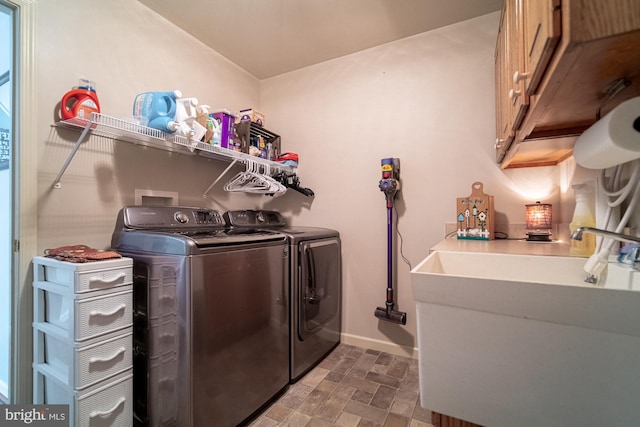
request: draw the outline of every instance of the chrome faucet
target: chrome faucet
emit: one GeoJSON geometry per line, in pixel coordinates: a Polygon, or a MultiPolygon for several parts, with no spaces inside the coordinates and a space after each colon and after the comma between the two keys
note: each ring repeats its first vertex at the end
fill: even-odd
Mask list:
{"type": "MultiPolygon", "coordinates": [[[[592,227],[580,227],[571,234],[571,239],[581,241],[583,232],[587,232],[624,242],[640,244],[640,237],[604,230],[592,227]]],[[[626,254],[625,258],[631,260],[631,265],[634,270],[640,270],[640,251],[638,247],[634,247],[626,254]]],[[[589,273],[585,279],[585,281],[589,283],[597,283],[597,276],[589,273]]],[[[621,258],[617,259],[621,262],[621,258]]]]}
{"type": "Polygon", "coordinates": [[[581,241],[583,232],[587,232],[606,237],[616,240],[625,242],[636,243],[640,243],[640,237],[604,230],[592,227],[580,227],[571,234],[571,239],[581,241]]]}
{"type": "Polygon", "coordinates": [[[632,245],[633,247],[629,249],[627,253],[623,254],[621,250],[618,260],[619,262],[624,263],[625,259],[629,260],[632,268],[635,270],[640,271],[640,247],[636,246],[637,245],[632,245]]]}

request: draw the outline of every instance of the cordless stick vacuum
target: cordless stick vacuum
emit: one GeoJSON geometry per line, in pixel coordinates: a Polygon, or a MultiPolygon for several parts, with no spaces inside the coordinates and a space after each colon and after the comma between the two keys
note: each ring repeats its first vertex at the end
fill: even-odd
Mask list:
{"type": "Polygon", "coordinates": [[[398,158],[386,158],[381,160],[382,174],[382,178],[379,183],[380,190],[385,194],[387,211],[387,238],[388,242],[387,247],[387,265],[388,269],[387,274],[387,286],[385,307],[376,307],[374,315],[379,319],[402,325],[406,325],[406,313],[394,310],[393,287],[393,214],[394,200],[400,188],[399,174],[400,172],[400,162],[398,158]]]}

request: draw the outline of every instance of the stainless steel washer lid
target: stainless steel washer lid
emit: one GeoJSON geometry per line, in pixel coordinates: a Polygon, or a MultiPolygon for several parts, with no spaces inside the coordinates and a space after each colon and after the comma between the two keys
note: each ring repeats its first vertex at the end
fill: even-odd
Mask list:
{"type": "Polygon", "coordinates": [[[115,250],[123,252],[140,252],[162,254],[189,255],[210,252],[239,245],[256,244],[278,244],[286,241],[286,235],[270,230],[244,230],[228,229],[219,213],[215,210],[204,208],[164,206],[130,206],[122,209],[119,213],[112,239],[111,246],[115,250]]]}

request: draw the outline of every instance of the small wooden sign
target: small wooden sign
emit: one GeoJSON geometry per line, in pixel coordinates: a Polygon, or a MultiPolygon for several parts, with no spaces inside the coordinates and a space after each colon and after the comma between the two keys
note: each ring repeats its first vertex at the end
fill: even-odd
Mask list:
{"type": "Polygon", "coordinates": [[[457,198],[456,212],[457,228],[457,238],[469,240],[494,240],[494,197],[483,193],[483,182],[473,182],[471,194],[467,197],[463,197],[457,198]]]}

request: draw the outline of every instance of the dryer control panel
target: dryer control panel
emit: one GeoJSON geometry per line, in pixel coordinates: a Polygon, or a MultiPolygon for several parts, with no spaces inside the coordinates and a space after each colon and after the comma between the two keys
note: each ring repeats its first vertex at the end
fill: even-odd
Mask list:
{"type": "Polygon", "coordinates": [[[260,228],[274,228],[283,227],[287,224],[284,218],[278,211],[260,210],[232,210],[224,213],[224,220],[228,226],[235,227],[260,228]]]}

